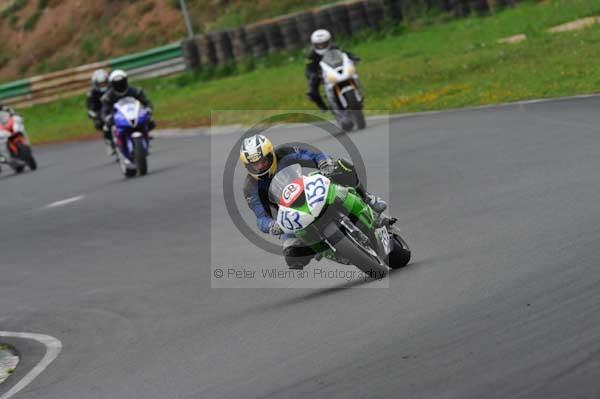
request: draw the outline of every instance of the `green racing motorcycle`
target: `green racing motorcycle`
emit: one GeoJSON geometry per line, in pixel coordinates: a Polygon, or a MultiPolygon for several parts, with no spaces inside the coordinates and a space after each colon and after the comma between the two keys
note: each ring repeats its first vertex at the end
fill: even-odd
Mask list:
{"type": "Polygon", "coordinates": [[[411,250],[394,225],[397,220],[384,215],[378,215],[365,203],[352,184],[346,185],[337,181],[335,175],[327,177],[318,172],[305,172],[299,164],[293,164],[279,171],[274,177],[269,188],[269,198],[272,203],[278,205],[277,222],[284,233],[297,237],[307,246],[313,249],[318,255],[342,264],[355,266],[372,278],[382,278],[386,276],[389,269],[398,269],[409,263],[411,256],[411,250]]]}

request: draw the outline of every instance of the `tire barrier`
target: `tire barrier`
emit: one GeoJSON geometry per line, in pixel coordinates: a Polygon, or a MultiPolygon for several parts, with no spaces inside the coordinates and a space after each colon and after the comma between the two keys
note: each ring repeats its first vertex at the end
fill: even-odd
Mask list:
{"type": "Polygon", "coordinates": [[[257,58],[266,56],[268,52],[268,44],[264,28],[261,24],[249,25],[251,26],[246,27],[246,39],[248,44],[251,51],[252,56],[257,58]]]}
{"type": "Polygon", "coordinates": [[[384,22],[385,14],[385,9],[383,3],[380,1],[365,1],[365,7],[368,23],[370,28],[374,30],[380,30],[384,22]]]}
{"type": "Polygon", "coordinates": [[[312,33],[316,30],[316,26],[313,13],[310,11],[299,13],[295,16],[297,25],[301,40],[304,43],[308,43],[310,37],[312,33]]]}
{"type": "Polygon", "coordinates": [[[404,0],[384,0],[385,4],[384,3],[385,10],[390,20],[395,22],[399,22],[403,20],[403,8],[404,0]]]}
{"type": "Polygon", "coordinates": [[[334,23],[331,17],[329,10],[324,8],[314,10],[314,20],[316,29],[326,29],[333,32],[333,27],[334,23]]]}
{"type": "Polygon", "coordinates": [[[246,33],[244,27],[240,27],[231,31],[230,36],[232,44],[232,49],[235,61],[240,61],[252,55],[252,51],[246,40],[246,33]]]}
{"type": "Polygon", "coordinates": [[[332,20],[334,24],[332,32],[336,35],[351,36],[352,32],[350,24],[348,9],[346,5],[340,5],[336,6],[333,6],[328,9],[332,20]]]}
{"type": "Polygon", "coordinates": [[[286,48],[282,33],[279,25],[275,21],[271,21],[264,25],[264,29],[268,45],[269,51],[270,53],[278,52],[286,48]]]}
{"type": "Polygon", "coordinates": [[[296,20],[293,16],[285,16],[287,17],[280,18],[277,23],[279,24],[280,29],[285,48],[289,49],[293,49],[301,46],[304,42],[301,37],[298,28],[296,20]]]}
{"type": "Polygon", "coordinates": [[[230,63],[234,61],[233,48],[229,33],[230,32],[224,31],[214,34],[214,44],[217,61],[217,63],[230,63]]]}
{"type": "Polygon", "coordinates": [[[350,30],[353,35],[369,27],[369,23],[367,17],[365,2],[363,0],[358,2],[352,3],[347,6],[348,14],[350,25],[350,30]]]}
{"type": "Polygon", "coordinates": [[[216,66],[219,62],[217,55],[213,37],[213,34],[206,34],[198,37],[197,43],[199,47],[200,60],[202,66],[216,66]]]}
{"type": "Polygon", "coordinates": [[[83,92],[88,86],[91,73],[97,68],[124,69],[134,78],[166,75],[188,70],[240,61],[253,57],[262,57],[268,54],[309,45],[309,37],[314,30],[322,28],[330,30],[334,36],[351,36],[365,29],[380,30],[385,20],[395,24],[409,17],[411,9],[439,9],[458,16],[465,16],[472,12],[481,15],[489,12],[492,3],[494,7],[516,6],[518,0],[412,0],[360,0],[339,3],[281,17],[226,31],[204,34],[181,42],[110,60],[0,85],[0,100],[9,104],[23,106],[51,101],[55,99],[83,92]]]}
{"type": "Polygon", "coordinates": [[[467,2],[463,0],[449,0],[448,2],[448,6],[449,12],[458,17],[463,17],[468,15],[470,10],[467,2]]]}
{"type": "Polygon", "coordinates": [[[200,56],[197,45],[195,39],[187,39],[182,41],[181,45],[185,61],[186,69],[190,70],[194,70],[200,68],[200,56]]]}
{"type": "Polygon", "coordinates": [[[488,0],[472,0],[469,2],[469,6],[472,12],[474,12],[479,15],[483,15],[487,14],[490,10],[488,0]]]}

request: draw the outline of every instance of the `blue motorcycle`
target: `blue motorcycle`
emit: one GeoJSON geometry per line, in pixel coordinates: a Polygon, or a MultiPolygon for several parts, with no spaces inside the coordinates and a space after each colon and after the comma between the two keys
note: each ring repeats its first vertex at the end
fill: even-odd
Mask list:
{"type": "Polygon", "coordinates": [[[147,174],[148,167],[147,162],[147,158],[149,154],[149,132],[150,112],[137,99],[130,97],[126,97],[117,102],[114,107],[114,117],[113,138],[115,143],[117,156],[121,169],[124,175],[129,178],[134,177],[137,175],[143,176],[147,174]]]}

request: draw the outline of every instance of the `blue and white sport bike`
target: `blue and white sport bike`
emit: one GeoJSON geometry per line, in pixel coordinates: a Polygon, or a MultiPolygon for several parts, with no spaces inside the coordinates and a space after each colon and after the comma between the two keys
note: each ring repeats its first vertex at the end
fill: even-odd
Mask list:
{"type": "Polygon", "coordinates": [[[114,119],[113,132],[113,137],[116,147],[117,158],[123,173],[126,177],[142,176],[148,173],[147,158],[149,154],[149,132],[150,112],[136,99],[132,97],[126,97],[115,103],[113,114],[114,119]]]}

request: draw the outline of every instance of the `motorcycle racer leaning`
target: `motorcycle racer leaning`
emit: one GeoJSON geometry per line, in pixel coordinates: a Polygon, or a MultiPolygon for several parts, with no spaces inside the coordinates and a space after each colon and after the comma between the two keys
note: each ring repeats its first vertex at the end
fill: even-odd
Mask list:
{"type": "MultiPolygon", "coordinates": [[[[114,70],[109,77],[109,90],[101,97],[102,105],[102,118],[109,132],[111,131],[113,120],[113,109],[115,104],[122,99],[126,97],[132,97],[137,100],[152,113],[152,104],[141,88],[129,86],[127,74],[121,70],[114,70]]],[[[154,129],[157,126],[151,116],[148,127],[150,131],[154,129]]]]}
{"type": "MultiPolygon", "coordinates": [[[[336,164],[340,163],[348,173],[355,173],[352,164],[344,160],[334,161],[326,154],[298,146],[291,146],[285,145],[274,147],[270,140],[261,134],[246,138],[243,142],[240,151],[240,159],[248,172],[243,188],[244,197],[257,219],[257,227],[264,233],[279,236],[284,240],[283,247],[283,253],[286,263],[290,269],[303,269],[316,254],[311,248],[304,246],[300,240],[292,235],[284,234],[274,218],[272,207],[278,206],[269,201],[268,191],[272,179],[278,171],[293,164],[298,164],[304,167],[319,169],[322,174],[326,176],[331,175],[336,169],[336,164]]],[[[387,204],[380,198],[369,193],[359,183],[357,191],[376,213],[380,214],[387,209],[387,204]]]]}
{"type": "MultiPolygon", "coordinates": [[[[324,29],[320,29],[313,32],[311,36],[312,50],[307,56],[308,60],[305,70],[305,77],[306,75],[308,89],[307,94],[308,99],[316,104],[321,110],[326,111],[328,108],[321,95],[319,90],[322,82],[322,71],[320,65],[323,56],[329,49],[337,49],[337,47],[332,45],[331,42],[332,37],[329,31],[324,29]]],[[[360,58],[350,52],[344,51],[352,61],[359,62],[360,58]]]]}

